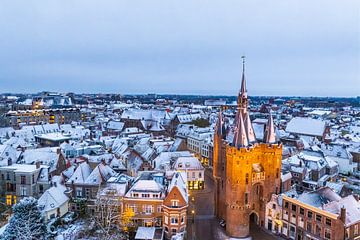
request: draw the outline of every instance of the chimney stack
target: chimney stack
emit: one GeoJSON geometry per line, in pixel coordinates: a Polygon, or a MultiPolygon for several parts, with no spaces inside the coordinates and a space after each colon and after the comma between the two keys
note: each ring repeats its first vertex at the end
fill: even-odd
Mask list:
{"type": "Polygon", "coordinates": [[[346,208],[343,206],[342,206],[340,214],[340,219],[344,224],[346,220],[346,208]]]}

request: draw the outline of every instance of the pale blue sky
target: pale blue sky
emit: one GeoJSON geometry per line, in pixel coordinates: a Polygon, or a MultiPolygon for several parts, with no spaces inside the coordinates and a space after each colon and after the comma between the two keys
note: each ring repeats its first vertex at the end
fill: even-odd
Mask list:
{"type": "Polygon", "coordinates": [[[154,92],[158,93],[235,95],[240,85],[241,67],[241,55],[247,55],[247,71],[249,95],[292,95],[351,96],[360,95],[360,1],[356,0],[301,0],[295,1],[243,0],[223,1],[127,0],[92,1],[88,0],[29,1],[1,0],[0,8],[0,92],[35,92],[44,90],[82,92],[139,93],[154,92]]]}

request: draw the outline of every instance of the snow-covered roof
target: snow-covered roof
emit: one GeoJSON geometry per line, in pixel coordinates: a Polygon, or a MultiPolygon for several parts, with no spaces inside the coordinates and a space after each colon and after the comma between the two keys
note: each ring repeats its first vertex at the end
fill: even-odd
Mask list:
{"type": "Polygon", "coordinates": [[[188,151],[179,151],[177,152],[161,152],[153,161],[153,165],[155,169],[161,170],[170,169],[171,167],[171,163],[176,161],[177,158],[182,157],[190,157],[193,155],[188,151]]]}
{"type": "Polygon", "coordinates": [[[39,198],[38,203],[39,206],[41,210],[46,212],[51,210],[56,209],[67,203],[69,200],[68,196],[63,192],[67,191],[65,186],[58,183],[56,183],[56,186],[54,186],[45,191],[43,195],[39,198]]]}
{"type": "Polygon", "coordinates": [[[25,173],[32,173],[38,171],[39,171],[43,168],[48,168],[48,166],[46,165],[40,165],[40,169],[39,167],[38,169],[36,165],[24,164],[13,164],[9,166],[6,166],[0,167],[0,169],[9,170],[14,170],[14,172],[25,173]]]}
{"type": "Polygon", "coordinates": [[[120,131],[122,130],[125,124],[123,122],[117,121],[111,120],[113,121],[109,121],[107,125],[107,128],[110,129],[120,131]]]}
{"type": "Polygon", "coordinates": [[[327,211],[335,214],[340,215],[341,209],[342,207],[346,208],[346,217],[345,224],[347,227],[349,226],[360,222],[360,202],[355,199],[353,195],[348,196],[332,202],[323,206],[323,209],[327,211]]]}
{"type": "Polygon", "coordinates": [[[27,149],[21,154],[19,163],[34,164],[39,161],[43,164],[50,166],[50,171],[54,171],[56,168],[59,157],[59,155],[57,152],[57,148],[53,148],[48,147],[44,148],[32,149],[27,149]]]}
{"type": "Polygon", "coordinates": [[[328,187],[324,187],[317,190],[310,192],[304,193],[300,195],[299,194],[298,200],[306,204],[310,205],[314,207],[322,208],[322,206],[333,201],[337,201],[341,199],[341,197],[332,190],[332,189],[328,187]]]}
{"type": "Polygon", "coordinates": [[[109,166],[102,163],[100,163],[91,173],[86,179],[85,182],[87,184],[100,184],[105,181],[105,183],[108,179],[116,174],[114,170],[110,167],[109,166]]]}
{"type": "Polygon", "coordinates": [[[85,181],[90,174],[91,173],[91,169],[88,163],[86,162],[82,162],[84,163],[79,164],[74,172],[71,176],[67,181],[68,184],[74,183],[75,184],[81,184],[85,183],[85,181]]]}
{"type": "Polygon", "coordinates": [[[169,192],[174,188],[176,187],[180,192],[183,198],[187,203],[188,201],[188,196],[186,184],[187,181],[183,177],[179,172],[176,172],[173,177],[170,183],[168,188],[168,192],[169,192]]]}
{"type": "Polygon", "coordinates": [[[322,137],[325,130],[326,124],[326,122],[322,120],[309,118],[300,117],[296,117],[292,119],[291,119],[287,125],[286,130],[286,131],[290,133],[307,135],[314,136],[318,136],[322,137]]]}
{"type": "Polygon", "coordinates": [[[143,120],[152,120],[150,119],[156,120],[160,120],[165,118],[165,116],[166,112],[162,110],[158,110],[152,109],[149,110],[137,109],[132,108],[124,111],[121,116],[122,119],[126,119],[143,120]]]}
{"type": "Polygon", "coordinates": [[[154,227],[138,227],[135,237],[136,240],[152,240],[154,237],[156,228],[154,227]]]}
{"type": "Polygon", "coordinates": [[[176,116],[180,123],[188,123],[193,121],[194,120],[202,118],[200,117],[202,116],[198,113],[193,113],[195,114],[179,114],[176,116]]]}
{"type": "Polygon", "coordinates": [[[292,178],[292,174],[289,172],[285,174],[281,173],[281,181],[284,182],[290,180],[292,178]]]}
{"type": "Polygon", "coordinates": [[[72,138],[68,135],[65,135],[61,133],[57,132],[52,132],[54,133],[46,133],[35,136],[38,138],[47,140],[52,141],[64,141],[69,140],[72,138]]]}
{"type": "Polygon", "coordinates": [[[200,162],[196,157],[180,157],[175,161],[174,165],[174,169],[179,170],[191,169],[194,170],[203,170],[204,168],[200,162]]]}
{"type": "MultiPolygon", "coordinates": [[[[154,180],[143,180],[139,179],[141,180],[136,181],[129,191],[126,193],[126,197],[131,197],[132,193],[135,192],[148,192],[159,193],[159,194],[163,193],[164,189],[164,187],[154,180]]],[[[141,197],[140,195],[139,197],[141,197]]]]}

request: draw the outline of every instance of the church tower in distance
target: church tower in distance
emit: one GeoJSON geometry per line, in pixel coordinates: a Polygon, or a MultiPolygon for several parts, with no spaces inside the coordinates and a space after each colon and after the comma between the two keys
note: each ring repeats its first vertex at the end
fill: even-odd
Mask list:
{"type": "Polygon", "coordinates": [[[265,221],[265,208],[266,204],[271,198],[271,194],[278,194],[280,190],[281,161],[282,153],[282,145],[276,142],[276,137],[273,119],[270,111],[267,123],[264,127],[264,136],[262,141],[257,141],[250,118],[248,106],[248,100],[245,77],[245,57],[243,57],[243,69],[241,87],[238,95],[237,108],[234,124],[226,126],[220,110],[214,136],[213,165],[213,174],[215,181],[215,212],[217,217],[226,221],[226,231],[229,236],[239,238],[244,238],[249,237],[251,223],[263,226],[265,221]]]}

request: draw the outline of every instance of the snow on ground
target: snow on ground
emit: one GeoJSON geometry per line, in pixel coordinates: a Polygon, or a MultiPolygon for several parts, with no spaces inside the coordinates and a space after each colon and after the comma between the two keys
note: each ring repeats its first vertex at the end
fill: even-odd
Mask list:
{"type": "Polygon", "coordinates": [[[67,228],[65,228],[61,227],[57,229],[58,233],[58,234],[55,238],[55,240],[74,240],[79,239],[79,235],[83,229],[84,231],[85,229],[88,224],[86,221],[80,220],[81,221],[76,221],[73,223],[67,228]]]}

